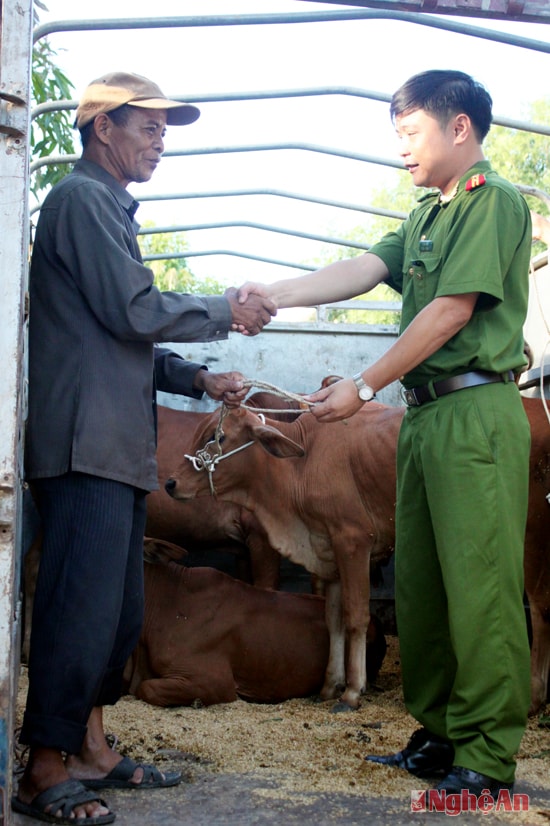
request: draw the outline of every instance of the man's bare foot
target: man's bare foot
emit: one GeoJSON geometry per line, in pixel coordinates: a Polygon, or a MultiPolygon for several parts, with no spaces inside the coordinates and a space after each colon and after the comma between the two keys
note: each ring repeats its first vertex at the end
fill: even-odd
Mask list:
{"type": "MultiPolygon", "coordinates": [[[[65,762],[66,770],[72,778],[79,780],[86,784],[87,781],[100,781],[106,778],[114,768],[122,762],[123,757],[108,746],[103,725],[103,708],[95,707],[89,716],[87,731],[81,750],[78,755],[68,755],[65,762]]],[[[124,787],[139,786],[144,778],[144,767],[136,766],[135,770],[131,776],[124,780],[124,787]]],[[[158,779],[165,776],[154,769],[156,782],[153,782],[149,766],[146,785],[150,787],[164,784],[158,779]]],[[[172,775],[172,781],[168,775],[166,785],[173,785],[177,775],[172,775]]],[[[120,782],[105,784],[112,787],[123,786],[120,782]]],[[[179,782],[180,775],[177,776],[179,782]]]]}
{"type": "MultiPolygon", "coordinates": [[[[88,780],[106,777],[122,759],[121,755],[109,747],[105,735],[103,724],[103,707],[94,707],[89,717],[87,731],[81,751],[76,755],[68,755],[65,762],[66,769],[72,778],[80,780],[88,780]]],[[[137,784],[142,781],[143,769],[136,769],[135,775],[132,779],[137,784]]]]}
{"type": "MultiPolygon", "coordinates": [[[[38,747],[30,749],[28,762],[23,775],[19,783],[16,797],[19,802],[28,806],[42,793],[71,779],[65,766],[61,752],[56,750],[38,747]]],[[[102,805],[98,798],[73,805],[72,812],[75,818],[100,818],[110,814],[109,809],[102,805]]],[[[55,817],[61,817],[60,809],[52,810],[52,806],[46,806],[44,811],[55,817]]]]}

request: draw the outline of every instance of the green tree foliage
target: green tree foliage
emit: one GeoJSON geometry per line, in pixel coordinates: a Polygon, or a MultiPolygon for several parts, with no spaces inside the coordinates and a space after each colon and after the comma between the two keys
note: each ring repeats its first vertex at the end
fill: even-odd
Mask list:
{"type": "MultiPolygon", "coordinates": [[[[544,135],[515,130],[494,125],[485,141],[485,151],[494,168],[507,179],[518,185],[535,188],[550,197],[550,154],[548,148],[548,137],[544,135]]],[[[530,104],[526,118],[529,122],[550,126],[550,98],[546,98],[530,104]]],[[[550,211],[547,204],[539,197],[523,193],[531,210],[548,216],[550,211]]],[[[546,250],[546,245],[538,242],[533,245],[533,255],[546,250]]]]}
{"type": "MultiPolygon", "coordinates": [[[[154,283],[161,291],[171,291],[196,294],[223,294],[226,288],[212,277],[197,279],[188,267],[185,258],[169,258],[170,255],[184,253],[188,246],[184,233],[180,232],[173,233],[148,233],[139,235],[139,243],[143,256],[159,256],[158,260],[149,260],[145,263],[151,268],[154,274],[154,283]]],[[[144,222],[143,229],[155,228],[152,222],[144,222]]]]}
{"type": "MultiPolygon", "coordinates": [[[[498,126],[493,126],[485,142],[485,151],[493,166],[499,173],[514,183],[526,186],[531,186],[550,194],[550,158],[547,136],[498,126]]],[[[527,116],[529,122],[550,126],[550,97],[535,102],[530,105],[527,116]]],[[[540,212],[542,203],[539,199],[526,196],[530,207],[540,212]]]]}
{"type": "MultiPolygon", "coordinates": [[[[46,38],[41,38],[36,44],[33,50],[32,75],[32,97],[34,106],[58,100],[71,99],[74,86],[56,64],[54,59],[57,55],[46,38]]],[[[54,154],[74,154],[72,120],[67,109],[42,114],[33,119],[31,129],[31,147],[34,160],[54,154]]],[[[40,201],[40,193],[60,180],[70,170],[67,164],[41,166],[34,173],[31,180],[31,193],[40,201]]],[[[45,8],[42,3],[35,0],[34,23],[38,22],[37,8],[45,8]]]]}

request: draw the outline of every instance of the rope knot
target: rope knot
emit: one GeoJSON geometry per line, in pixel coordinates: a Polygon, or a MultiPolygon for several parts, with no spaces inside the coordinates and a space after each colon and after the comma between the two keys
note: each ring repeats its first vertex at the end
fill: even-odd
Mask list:
{"type": "MultiPolygon", "coordinates": [[[[280,398],[298,402],[302,408],[297,410],[289,408],[286,412],[296,415],[300,415],[304,411],[304,407],[313,407],[316,403],[308,401],[301,395],[290,391],[284,390],[270,383],[258,380],[245,379],[242,386],[250,388],[253,387],[271,392],[274,395],[280,398]]],[[[282,412],[278,409],[264,408],[254,408],[255,412],[260,411],[264,413],[277,413],[282,412]]],[[[246,407],[246,399],[244,403],[246,407]]]]}

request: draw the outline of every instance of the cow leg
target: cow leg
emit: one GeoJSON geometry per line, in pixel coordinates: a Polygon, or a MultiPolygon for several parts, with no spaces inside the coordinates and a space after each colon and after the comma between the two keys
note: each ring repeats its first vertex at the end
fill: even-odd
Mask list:
{"type": "Polygon", "coordinates": [[[550,665],[550,617],[537,606],[533,599],[530,603],[531,612],[532,634],[531,661],[531,704],[529,710],[529,715],[535,715],[546,702],[548,687],[548,680],[550,665]]]}
{"type": "Polygon", "coordinates": [[[332,699],[338,696],[345,685],[345,633],[342,614],[341,589],[341,581],[326,582],[325,597],[325,614],[326,622],[329,633],[329,656],[325,674],[325,679],[320,694],[322,700],[332,699]]]}
{"type": "Polygon", "coordinates": [[[360,624],[347,630],[348,642],[348,649],[346,673],[347,677],[346,688],[339,701],[340,707],[334,710],[358,709],[360,702],[360,697],[366,688],[366,629],[360,624]]]}
{"type": "Polygon", "coordinates": [[[345,665],[346,687],[335,710],[357,709],[360,704],[360,695],[366,691],[366,649],[367,631],[370,619],[369,600],[370,579],[369,574],[369,558],[364,559],[364,551],[360,550],[354,554],[355,559],[349,558],[340,566],[342,595],[342,608],[347,647],[347,656],[345,665]]]}
{"type": "Polygon", "coordinates": [[[213,677],[206,682],[204,678],[194,679],[187,677],[164,677],[143,680],[139,685],[135,693],[137,698],[150,704],[164,707],[173,706],[190,706],[196,701],[200,701],[204,705],[237,701],[234,680],[228,680],[214,681],[213,677]]]}

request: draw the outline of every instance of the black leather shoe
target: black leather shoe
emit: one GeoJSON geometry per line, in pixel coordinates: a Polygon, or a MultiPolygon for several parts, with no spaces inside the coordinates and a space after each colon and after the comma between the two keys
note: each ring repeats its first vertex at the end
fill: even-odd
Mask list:
{"type": "Polygon", "coordinates": [[[403,769],[420,778],[438,777],[447,776],[451,769],[454,756],[454,749],[450,742],[431,733],[427,729],[423,728],[413,733],[407,745],[403,750],[395,754],[383,756],[373,755],[367,755],[364,760],[403,769]]]}
{"type": "Polygon", "coordinates": [[[513,792],[513,783],[506,783],[481,773],[459,766],[453,766],[445,778],[436,786],[436,790],[451,793],[459,793],[463,790],[469,791],[478,797],[484,792],[488,792],[493,798],[498,798],[499,792],[504,791],[513,792]]]}

